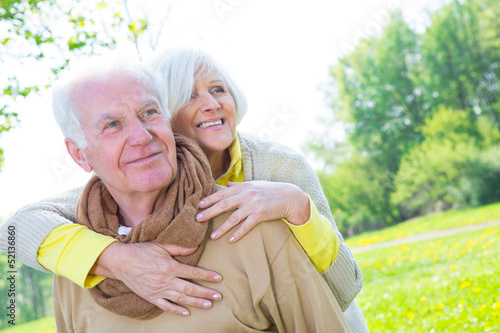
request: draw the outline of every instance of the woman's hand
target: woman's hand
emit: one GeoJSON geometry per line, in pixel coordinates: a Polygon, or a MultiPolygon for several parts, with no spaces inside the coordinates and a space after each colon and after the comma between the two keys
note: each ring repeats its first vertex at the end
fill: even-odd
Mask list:
{"type": "Polygon", "coordinates": [[[170,256],[177,255],[187,255],[197,250],[171,245],[161,245],[153,243],[126,243],[114,242],[106,248],[90,271],[91,274],[98,275],[120,280],[139,296],[159,307],[164,311],[186,316],[190,314],[189,310],[181,305],[190,306],[207,309],[212,308],[212,301],[219,301],[222,297],[220,293],[212,289],[195,284],[184,279],[200,280],[212,282],[218,282],[223,279],[218,273],[180,263],[170,256]]]}
{"type": "Polygon", "coordinates": [[[240,239],[260,222],[284,218],[290,223],[296,225],[300,225],[304,224],[309,220],[310,214],[310,206],[308,197],[300,188],[293,184],[262,181],[250,181],[252,182],[235,183],[229,182],[227,188],[219,191],[201,200],[200,204],[200,208],[205,209],[196,216],[197,221],[204,222],[227,211],[235,210],[230,216],[227,221],[211,234],[211,239],[217,239],[221,237],[232,228],[241,222],[241,226],[231,235],[229,241],[234,242],[240,239]]]}

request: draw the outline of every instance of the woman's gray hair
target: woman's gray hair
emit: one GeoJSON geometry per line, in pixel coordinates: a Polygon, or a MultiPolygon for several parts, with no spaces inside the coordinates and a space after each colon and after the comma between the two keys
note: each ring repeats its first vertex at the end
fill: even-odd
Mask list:
{"type": "Polygon", "coordinates": [[[150,62],[152,67],[162,75],[166,83],[168,94],[168,105],[173,117],[184,107],[190,102],[195,82],[200,79],[213,74],[220,76],[226,85],[235,102],[236,120],[238,125],[247,110],[247,102],[246,97],[243,91],[239,86],[230,76],[227,71],[208,54],[200,50],[191,48],[171,48],[156,53],[150,62]]]}
{"type": "Polygon", "coordinates": [[[154,70],[150,67],[141,63],[133,51],[127,49],[127,52],[114,50],[103,56],[93,56],[79,60],[71,65],[53,87],[52,100],[53,112],[57,122],[64,136],[74,141],[81,149],[85,149],[87,144],[81,123],[81,116],[74,102],[75,93],[87,83],[98,82],[118,82],[124,78],[137,80],[143,87],[150,88],[155,92],[159,101],[160,105],[169,118],[171,117],[168,107],[165,84],[163,78],[154,70]]]}

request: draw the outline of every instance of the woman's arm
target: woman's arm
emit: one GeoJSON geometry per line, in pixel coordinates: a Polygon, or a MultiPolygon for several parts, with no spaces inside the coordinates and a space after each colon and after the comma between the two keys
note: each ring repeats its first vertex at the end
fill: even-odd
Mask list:
{"type": "MultiPolygon", "coordinates": [[[[189,253],[193,250],[176,247],[162,247],[149,243],[125,244],[114,242],[95,257],[95,263],[91,266],[90,273],[121,280],[132,290],[145,299],[167,311],[182,314],[189,310],[170,302],[204,308],[210,308],[212,299],[216,301],[221,299],[221,295],[215,290],[199,286],[183,279],[201,280],[213,282],[217,282],[222,279],[218,273],[178,263],[171,255],[181,255],[189,253]]],[[[8,243],[8,231],[14,229],[16,233],[16,259],[21,262],[33,268],[48,272],[38,261],[38,250],[45,241],[53,229],[66,225],[73,224],[75,217],[74,213],[82,188],[78,188],[62,194],[22,208],[2,224],[0,231],[0,249],[7,253],[8,243]]],[[[62,261],[71,262],[76,265],[80,262],[85,261],[86,257],[81,255],[81,251],[66,251],[62,253],[64,249],[72,246],[79,247],[73,242],[82,242],[86,244],[86,240],[91,236],[84,236],[79,238],[75,237],[63,241],[67,242],[66,246],[54,247],[55,251],[60,253],[53,253],[53,258],[67,257],[62,261]]],[[[87,234],[94,232],[87,229],[87,234]]]]}
{"type": "Polygon", "coordinates": [[[269,220],[286,219],[297,239],[316,267],[320,271],[332,290],[336,297],[342,297],[338,300],[342,309],[346,310],[362,286],[362,280],[359,269],[338,231],[327,217],[321,215],[313,202],[309,203],[309,197],[297,186],[292,184],[266,181],[252,181],[241,183],[230,183],[230,187],[217,192],[208,197],[203,199],[200,208],[207,208],[199,214],[198,221],[205,222],[225,212],[234,210],[225,223],[218,227],[211,236],[214,239],[218,239],[238,224],[236,231],[232,231],[229,242],[234,242],[240,239],[258,224],[269,220]],[[356,289],[356,278],[360,279],[361,285],[356,289]],[[318,243],[329,245],[318,247],[318,243]],[[305,204],[301,199],[305,196],[305,204]],[[305,231],[299,229],[306,227],[305,231]],[[340,278],[343,283],[338,283],[340,278]],[[315,237],[313,241],[309,239],[315,237]]]}
{"type": "Polygon", "coordinates": [[[16,234],[16,259],[22,263],[38,270],[49,272],[41,266],[37,260],[37,253],[40,246],[53,229],[63,224],[73,223],[75,219],[75,208],[83,188],[77,188],[61,194],[26,206],[22,208],[15,213],[2,224],[0,228],[0,250],[5,252],[7,248],[7,235],[8,229],[14,229],[16,234]]]}
{"type": "MultiPolygon", "coordinates": [[[[338,301],[341,308],[345,310],[362,288],[363,281],[361,272],[350,250],[345,243],[336,225],[315,172],[302,155],[285,146],[252,136],[239,134],[241,146],[243,170],[245,181],[255,181],[259,180],[292,184],[299,188],[302,192],[308,194],[322,216],[328,219],[339,241],[338,254],[330,267],[322,274],[338,301]]],[[[246,200],[243,196],[242,203],[246,200]]]]}

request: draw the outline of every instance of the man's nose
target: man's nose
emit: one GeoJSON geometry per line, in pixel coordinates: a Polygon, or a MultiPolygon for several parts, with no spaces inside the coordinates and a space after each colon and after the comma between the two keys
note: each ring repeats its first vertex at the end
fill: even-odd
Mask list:
{"type": "Polygon", "coordinates": [[[152,139],[153,137],[149,131],[146,125],[138,119],[135,119],[130,126],[130,136],[129,141],[131,145],[145,145],[149,143],[152,139]]]}

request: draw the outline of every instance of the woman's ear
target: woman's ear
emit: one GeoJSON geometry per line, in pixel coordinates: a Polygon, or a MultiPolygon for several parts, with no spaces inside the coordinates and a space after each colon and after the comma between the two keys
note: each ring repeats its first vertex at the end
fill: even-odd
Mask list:
{"type": "Polygon", "coordinates": [[[83,149],[82,149],[72,140],[68,138],[65,138],[65,144],[68,152],[73,159],[81,168],[87,172],[91,172],[93,169],[91,165],[87,162],[83,149]]]}

